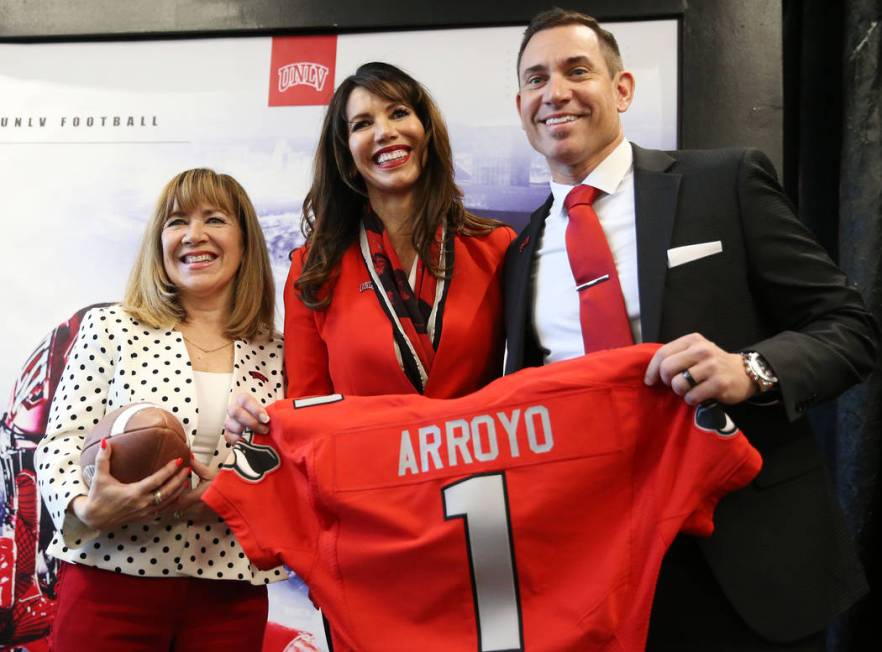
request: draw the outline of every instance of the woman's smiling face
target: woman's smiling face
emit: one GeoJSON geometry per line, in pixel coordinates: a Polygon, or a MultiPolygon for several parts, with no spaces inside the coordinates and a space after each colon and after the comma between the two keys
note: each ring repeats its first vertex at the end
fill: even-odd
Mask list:
{"type": "Polygon", "coordinates": [[[413,109],[404,103],[380,97],[361,87],[356,87],[350,95],[346,107],[349,149],[356,168],[365,183],[369,198],[390,194],[408,194],[412,191],[422,171],[422,160],[425,137],[425,129],[413,109]]]}
{"type": "Polygon", "coordinates": [[[163,226],[161,236],[164,267],[169,278],[176,288],[182,301],[193,298],[208,298],[217,293],[230,292],[243,256],[243,235],[237,219],[216,208],[201,204],[189,213],[176,209],[170,215],[163,226]]]}

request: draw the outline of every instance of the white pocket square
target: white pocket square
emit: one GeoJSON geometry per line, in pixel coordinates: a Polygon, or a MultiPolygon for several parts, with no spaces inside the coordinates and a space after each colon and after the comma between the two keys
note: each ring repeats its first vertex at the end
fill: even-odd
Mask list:
{"type": "Polygon", "coordinates": [[[672,268],[709,256],[722,253],[722,241],[713,241],[672,248],[667,251],[668,269],[672,268]]]}

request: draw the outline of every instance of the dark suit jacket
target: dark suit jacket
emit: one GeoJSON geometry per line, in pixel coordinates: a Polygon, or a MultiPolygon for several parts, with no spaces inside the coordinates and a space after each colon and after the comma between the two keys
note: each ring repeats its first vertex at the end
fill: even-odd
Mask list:
{"type": "MultiPolygon", "coordinates": [[[[772,164],[757,150],[733,150],[661,152],[634,147],[634,174],[641,325],[644,342],[664,342],[697,331],[727,351],[756,350],[766,358],[779,378],[783,400],[774,406],[744,403],[728,411],[764,458],[764,468],[751,486],[726,498],[717,509],[715,535],[701,543],[701,549],[732,605],[756,632],[772,641],[790,641],[819,630],[868,589],[831,492],[826,469],[804,414],[809,405],[834,397],[869,373],[875,361],[876,325],[857,292],[797,218],[776,179],[772,164]],[[720,240],[723,252],[668,269],[667,249],[720,240]]],[[[507,252],[505,311],[508,344],[506,372],[543,363],[532,320],[532,263],[551,202],[550,196],[507,252]]]]}

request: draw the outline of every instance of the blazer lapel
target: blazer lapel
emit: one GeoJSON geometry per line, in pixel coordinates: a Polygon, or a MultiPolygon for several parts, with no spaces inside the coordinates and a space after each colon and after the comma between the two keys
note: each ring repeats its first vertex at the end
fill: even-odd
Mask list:
{"type": "Polygon", "coordinates": [[[535,289],[532,285],[531,274],[535,253],[544,228],[545,221],[553,201],[553,197],[550,193],[547,201],[532,214],[529,223],[510,246],[506,254],[505,273],[505,319],[507,342],[505,374],[520,369],[524,364],[525,350],[532,326],[530,310],[535,289]]]}
{"type": "Polygon", "coordinates": [[[664,152],[656,150],[645,150],[633,144],[634,158],[635,211],[637,243],[638,277],[642,338],[644,342],[654,342],[659,340],[662,309],[662,299],[667,269],[666,253],[670,244],[677,205],[681,174],[668,172],[676,160],[664,152]]]}

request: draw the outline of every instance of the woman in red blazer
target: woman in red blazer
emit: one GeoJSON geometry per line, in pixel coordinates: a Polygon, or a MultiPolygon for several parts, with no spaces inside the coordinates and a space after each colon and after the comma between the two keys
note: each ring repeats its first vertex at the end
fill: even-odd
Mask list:
{"type": "Polygon", "coordinates": [[[288,395],[295,397],[337,392],[362,395],[417,392],[441,398],[460,396],[476,390],[500,374],[504,334],[501,323],[502,305],[500,275],[504,253],[514,236],[512,230],[466,212],[454,180],[453,162],[446,127],[427,90],[400,69],[384,63],[367,63],[342,82],[329,104],[317,152],[314,183],[304,202],[306,246],[295,252],[285,290],[285,361],[289,380],[288,395]]]}
{"type": "MultiPolygon", "coordinates": [[[[316,155],[314,182],[304,202],[305,246],[295,251],[285,289],[285,356],[289,397],[338,393],[363,395],[418,392],[434,397],[457,397],[478,389],[501,373],[503,347],[501,270],[504,253],[514,237],[513,230],[465,211],[455,177],[447,129],[427,90],[398,67],[376,62],[363,65],[337,88],[326,114],[316,155]]],[[[234,406],[230,417],[249,427],[252,420],[234,406]]]]}
{"type": "MultiPolygon", "coordinates": [[[[446,126],[426,89],[403,71],[386,63],[365,63],[336,89],[324,120],[315,161],[315,178],[304,203],[305,246],[295,251],[285,289],[285,359],[289,397],[336,393],[366,395],[416,392],[439,398],[457,397],[476,390],[500,375],[503,351],[501,271],[505,251],[515,235],[508,226],[467,213],[454,180],[454,167],[446,126]]],[[[236,433],[245,428],[264,430],[257,420],[267,418],[260,406],[244,397],[229,409],[228,432],[236,433]]]]}

